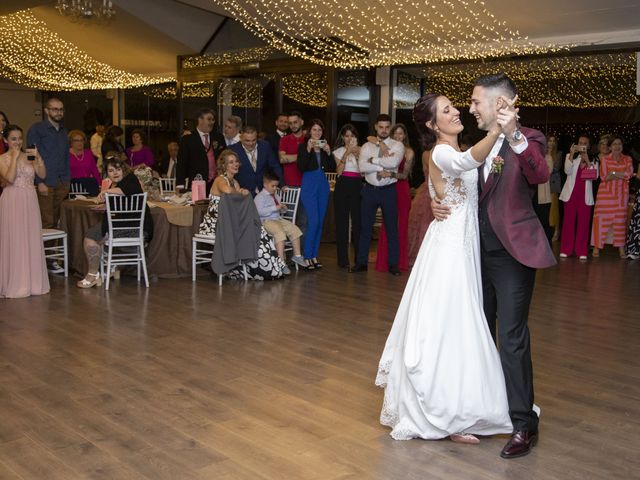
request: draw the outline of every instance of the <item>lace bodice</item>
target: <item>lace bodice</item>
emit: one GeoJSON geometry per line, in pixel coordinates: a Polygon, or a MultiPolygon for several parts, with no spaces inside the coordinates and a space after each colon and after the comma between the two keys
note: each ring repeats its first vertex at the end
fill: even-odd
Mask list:
{"type": "Polygon", "coordinates": [[[33,164],[22,161],[18,161],[17,168],[17,174],[12,186],[20,188],[27,188],[34,189],[35,170],[33,164]]]}
{"type": "MultiPolygon", "coordinates": [[[[456,151],[449,146],[437,145],[433,153],[433,161],[441,172],[441,176],[445,183],[444,190],[444,198],[441,199],[441,203],[450,207],[450,216],[443,222],[434,222],[437,240],[445,242],[454,248],[463,250],[465,254],[471,254],[472,243],[477,237],[478,188],[477,184],[478,176],[477,163],[468,153],[456,151]]],[[[435,191],[430,178],[429,187],[431,194],[435,196],[435,191]]]]}

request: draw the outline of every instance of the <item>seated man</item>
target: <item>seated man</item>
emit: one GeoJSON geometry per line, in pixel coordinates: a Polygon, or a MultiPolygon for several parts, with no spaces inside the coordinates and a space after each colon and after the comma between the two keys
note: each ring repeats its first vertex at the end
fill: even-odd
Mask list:
{"type": "MultiPolygon", "coordinates": [[[[255,196],[254,201],[264,228],[274,239],[278,255],[285,263],[284,243],[287,238],[292,242],[294,255],[291,260],[302,267],[306,268],[306,263],[301,254],[300,245],[301,230],[291,222],[285,219],[281,218],[280,213],[286,211],[287,207],[281,202],[276,192],[280,179],[273,171],[267,170],[263,176],[263,189],[255,196]]],[[[284,270],[285,276],[291,273],[287,266],[284,270]]]]}

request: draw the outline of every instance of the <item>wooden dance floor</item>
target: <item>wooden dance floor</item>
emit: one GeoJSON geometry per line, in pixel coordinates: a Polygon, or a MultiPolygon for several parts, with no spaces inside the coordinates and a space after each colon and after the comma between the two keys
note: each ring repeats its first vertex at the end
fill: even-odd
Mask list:
{"type": "Polygon", "coordinates": [[[554,268],[539,272],[531,313],[536,399],[542,410],[540,443],[528,457],[506,461],[498,457],[507,437],[483,438],[479,446],[455,444],[449,441],[393,441],[378,421],[383,392],[374,386],[378,360],[408,276],[397,277],[372,271],[352,276],[330,264],[335,255],[332,245],[323,245],[324,269],[277,282],[224,283],[220,289],[213,277],[155,281],[148,290],[129,277],[113,282],[111,291],[76,289],[75,279],[53,278],[50,295],[18,300],[0,300],[0,479],[9,479],[283,479],[381,479],[632,479],[640,476],[640,262],[620,261],[612,250],[585,264],[570,258],[554,268]]]}

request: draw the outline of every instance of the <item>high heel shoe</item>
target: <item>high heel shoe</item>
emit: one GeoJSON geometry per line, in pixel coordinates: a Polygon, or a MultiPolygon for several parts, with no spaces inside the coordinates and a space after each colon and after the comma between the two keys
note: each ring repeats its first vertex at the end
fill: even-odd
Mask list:
{"type": "Polygon", "coordinates": [[[77,282],[77,287],[84,289],[91,288],[94,286],[102,286],[102,280],[99,273],[94,274],[88,273],[85,278],[77,282]]]}
{"type": "Polygon", "coordinates": [[[312,264],[313,264],[314,268],[319,269],[323,268],[323,265],[318,262],[315,258],[311,260],[312,264]]]}

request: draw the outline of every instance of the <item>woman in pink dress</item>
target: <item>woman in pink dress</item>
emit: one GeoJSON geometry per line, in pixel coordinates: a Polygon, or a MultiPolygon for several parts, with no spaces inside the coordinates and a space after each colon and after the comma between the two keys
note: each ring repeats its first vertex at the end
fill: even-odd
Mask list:
{"type": "Polygon", "coordinates": [[[432,152],[428,150],[422,153],[422,164],[425,180],[417,190],[413,199],[409,216],[408,237],[408,249],[409,265],[413,266],[428,228],[434,218],[431,206],[432,199],[430,195],[429,186],[429,162],[432,152]]]}
{"type": "Polygon", "coordinates": [[[129,164],[132,169],[147,167],[152,167],[155,163],[153,154],[150,148],[144,144],[145,139],[143,130],[138,129],[134,129],[131,137],[133,145],[126,149],[126,155],[129,160],[129,164]]]}
{"type": "Polygon", "coordinates": [[[70,147],[69,154],[69,162],[72,182],[82,184],[92,197],[98,195],[102,179],[97,167],[97,162],[90,148],[85,148],[86,140],[86,135],[80,130],[72,130],[68,135],[70,147]]]}
{"type": "Polygon", "coordinates": [[[45,179],[46,170],[43,160],[36,149],[28,150],[26,155],[22,150],[23,134],[21,127],[8,124],[3,134],[8,146],[8,151],[0,156],[0,178],[4,189],[0,199],[0,298],[18,298],[48,293],[50,289],[45,260],[40,212],[34,182],[35,175],[45,179]]]}
{"type": "MultiPolygon", "coordinates": [[[[407,130],[403,124],[399,123],[392,127],[390,136],[395,140],[403,143],[405,150],[405,155],[398,167],[398,172],[394,175],[397,179],[396,186],[398,215],[398,228],[399,254],[398,269],[402,271],[408,271],[409,267],[409,258],[408,254],[409,246],[409,217],[411,206],[411,199],[410,188],[408,179],[414,162],[415,154],[409,144],[407,130]]],[[[377,271],[384,272],[388,271],[388,251],[386,233],[383,224],[380,229],[375,267],[377,271]]]]}
{"type": "Polygon", "coordinates": [[[626,258],[625,245],[627,226],[627,211],[629,196],[629,181],[633,174],[633,165],[631,157],[622,154],[623,144],[622,139],[618,136],[612,136],[609,145],[611,153],[603,158],[600,175],[601,180],[595,205],[591,242],[593,246],[593,256],[598,257],[601,250],[607,242],[618,248],[620,258],[626,258]]]}

